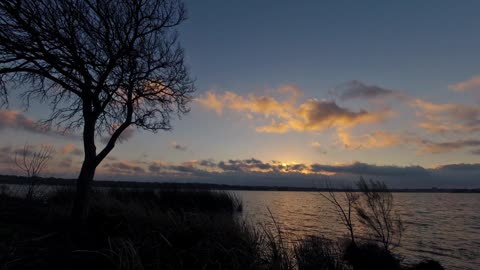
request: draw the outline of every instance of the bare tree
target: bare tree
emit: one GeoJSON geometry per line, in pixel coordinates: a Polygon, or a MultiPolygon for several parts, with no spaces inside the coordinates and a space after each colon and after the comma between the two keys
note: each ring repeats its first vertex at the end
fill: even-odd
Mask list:
{"type": "Polygon", "coordinates": [[[359,220],[371,233],[376,241],[380,242],[388,252],[392,246],[400,244],[400,242],[404,228],[400,216],[394,211],[394,202],[392,194],[384,183],[380,181],[371,180],[367,181],[362,178],[356,183],[362,194],[361,198],[355,206],[359,220]]]}
{"type": "Polygon", "coordinates": [[[393,195],[385,184],[380,181],[371,180],[366,181],[362,176],[357,183],[358,190],[356,191],[349,187],[343,187],[339,190],[335,190],[327,181],[327,194],[320,193],[333,207],[341,222],[347,229],[350,235],[351,243],[356,247],[355,221],[359,221],[362,230],[368,232],[373,239],[381,244],[386,251],[389,251],[392,247],[400,244],[401,239],[404,228],[401,218],[395,210],[393,195]]]}
{"type": "Polygon", "coordinates": [[[321,196],[331,203],[331,205],[335,208],[335,212],[338,216],[342,224],[345,226],[349,233],[351,242],[354,245],[356,245],[354,229],[354,223],[353,216],[356,204],[360,196],[352,190],[354,189],[348,187],[344,187],[338,193],[334,190],[329,182],[326,183],[327,189],[327,194],[320,193],[321,196]]]}
{"type": "Polygon", "coordinates": [[[195,87],[184,64],[184,53],[178,42],[176,27],[187,18],[182,0],[2,0],[0,4],[0,85],[4,97],[13,88],[20,90],[26,87],[15,87],[27,84],[31,86],[20,95],[28,106],[31,99],[49,102],[52,113],[46,122],[64,130],[81,129],[83,138],[84,160],[77,182],[77,190],[72,215],[79,223],[86,216],[88,207],[88,192],[97,167],[114,147],[121,134],[130,126],[152,131],[171,129],[170,119],[174,112],[179,116],[189,111],[188,105],[195,87]],[[96,138],[109,136],[108,142],[97,153],[96,138]]]}
{"type": "Polygon", "coordinates": [[[46,167],[49,161],[52,157],[54,151],[53,146],[47,145],[41,145],[38,151],[34,150],[33,146],[25,143],[23,149],[19,153],[15,151],[15,156],[14,160],[17,167],[23,172],[24,172],[29,179],[29,182],[27,187],[26,198],[30,199],[34,198],[37,185],[40,179],[38,177],[41,173],[46,167]],[[17,155],[20,154],[20,157],[17,155]]]}

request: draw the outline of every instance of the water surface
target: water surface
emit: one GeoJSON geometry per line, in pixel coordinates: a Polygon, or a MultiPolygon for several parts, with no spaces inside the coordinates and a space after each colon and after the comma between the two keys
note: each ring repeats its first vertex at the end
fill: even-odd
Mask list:
{"type": "MultiPolygon", "coordinates": [[[[432,258],[442,263],[446,269],[476,270],[480,268],[480,194],[432,193],[394,193],[395,206],[402,218],[406,229],[403,235],[401,246],[396,251],[408,261],[418,261],[424,258],[432,258]]],[[[244,214],[252,223],[260,223],[273,224],[268,210],[269,208],[276,221],[287,232],[291,240],[307,235],[321,234],[330,238],[339,238],[346,237],[346,230],[339,222],[337,216],[326,199],[314,192],[257,191],[234,191],[244,202],[244,214]]]]}

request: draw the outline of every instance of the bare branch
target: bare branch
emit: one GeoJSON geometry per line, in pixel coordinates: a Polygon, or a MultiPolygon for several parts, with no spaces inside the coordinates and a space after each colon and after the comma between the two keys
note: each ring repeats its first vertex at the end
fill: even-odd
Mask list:
{"type": "Polygon", "coordinates": [[[28,177],[30,182],[27,187],[26,198],[31,200],[35,195],[37,186],[40,175],[46,167],[54,152],[53,146],[49,145],[41,145],[39,150],[36,151],[32,145],[26,143],[20,153],[20,158],[18,157],[18,153],[16,150],[14,160],[17,167],[28,177]]]}

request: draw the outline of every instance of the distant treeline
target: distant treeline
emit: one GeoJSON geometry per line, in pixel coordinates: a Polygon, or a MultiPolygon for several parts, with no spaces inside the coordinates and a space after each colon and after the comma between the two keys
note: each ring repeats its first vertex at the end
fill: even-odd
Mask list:
{"type": "MultiPolygon", "coordinates": [[[[95,180],[92,186],[99,187],[137,188],[170,189],[187,189],[208,190],[212,189],[219,190],[236,190],[269,191],[303,191],[307,192],[318,191],[328,191],[329,189],[325,188],[303,187],[277,186],[259,186],[237,185],[216,184],[208,183],[199,183],[155,182],[118,181],[108,180],[95,180]]],[[[467,189],[449,188],[439,188],[434,187],[430,188],[416,188],[412,189],[408,188],[400,189],[391,189],[392,192],[407,192],[430,193],[480,193],[480,188],[467,189]]],[[[68,179],[49,177],[51,178],[41,178],[40,182],[42,185],[63,186],[71,186],[75,185],[75,179],[68,179]]],[[[27,178],[28,177],[8,175],[0,175],[0,184],[28,184],[32,181],[27,178]]],[[[344,189],[338,188],[334,191],[344,191],[344,189]]]]}

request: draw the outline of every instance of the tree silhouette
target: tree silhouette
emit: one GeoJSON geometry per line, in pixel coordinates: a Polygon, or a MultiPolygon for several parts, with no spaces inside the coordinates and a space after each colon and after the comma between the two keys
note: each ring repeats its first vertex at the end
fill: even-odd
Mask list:
{"type": "Polygon", "coordinates": [[[356,209],[359,220],[373,236],[375,240],[381,243],[386,251],[388,251],[393,247],[399,245],[401,240],[404,227],[401,218],[395,210],[393,195],[386,185],[386,184],[380,181],[370,180],[368,181],[361,177],[357,184],[357,185],[362,194],[361,198],[356,206],[356,209]]]}
{"type": "Polygon", "coordinates": [[[35,150],[33,146],[27,143],[26,143],[21,151],[15,152],[15,156],[14,160],[17,167],[29,178],[29,182],[27,187],[26,198],[30,199],[34,198],[37,185],[40,179],[38,177],[41,173],[46,167],[54,152],[53,146],[47,145],[41,145],[39,151],[35,150]]]}
{"type": "Polygon", "coordinates": [[[13,89],[21,91],[21,96],[27,105],[33,100],[48,101],[52,113],[45,123],[54,125],[63,130],[81,130],[83,139],[84,159],[77,181],[77,189],[72,215],[76,221],[83,221],[88,211],[88,192],[97,167],[114,147],[120,136],[128,127],[132,126],[150,131],[167,130],[171,128],[170,120],[173,114],[181,115],[189,111],[188,105],[195,87],[184,64],[184,53],[178,42],[176,28],[186,17],[184,5],[180,0],[4,0],[0,2],[0,85],[4,100],[8,103],[7,94],[13,89]],[[108,136],[108,141],[97,153],[96,138],[108,136]]]}
{"type": "Polygon", "coordinates": [[[339,218],[341,222],[349,232],[351,243],[356,246],[354,227],[354,211],[360,196],[351,188],[346,186],[342,188],[343,191],[337,195],[335,189],[331,186],[330,182],[326,182],[327,194],[318,193],[324,198],[335,208],[335,212],[339,218]]]}

